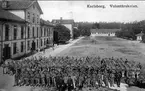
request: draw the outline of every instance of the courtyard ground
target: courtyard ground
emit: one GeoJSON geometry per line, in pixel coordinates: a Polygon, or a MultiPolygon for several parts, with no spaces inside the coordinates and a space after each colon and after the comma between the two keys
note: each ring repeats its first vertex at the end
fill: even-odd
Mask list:
{"type": "Polygon", "coordinates": [[[141,43],[138,42],[140,41],[132,41],[118,38],[114,37],[103,37],[95,36],[97,37],[89,38],[91,37],[86,37],[76,43],[72,46],[63,51],[56,56],[73,56],[77,57],[90,56],[94,57],[95,56],[108,57],[112,57],[121,58],[119,57],[130,59],[128,60],[133,60],[143,63],[145,63],[145,44],[141,43]]]}
{"type": "MultiPolygon", "coordinates": [[[[130,60],[134,60],[143,63],[145,63],[145,44],[141,43],[140,43],[137,41],[132,41],[118,38],[114,37],[84,37],[86,38],[80,37],[82,38],[77,39],[66,45],[60,45],[55,47],[55,50],[51,49],[47,49],[45,53],[40,52],[32,56],[36,56],[36,57],[40,56],[44,56],[49,57],[50,55],[53,56],[73,56],[78,57],[87,56],[91,56],[112,57],[121,57],[126,58],[130,60]]],[[[3,91],[32,91],[31,88],[32,87],[12,87],[14,80],[15,79],[11,76],[9,76],[2,74],[2,69],[0,69],[0,89],[6,89],[3,91]]],[[[135,87],[129,87],[129,88],[123,84],[122,84],[121,88],[114,87],[122,91],[145,91],[144,89],[142,89],[135,87]]],[[[41,88],[37,89],[36,88],[37,91],[41,88]]]]}

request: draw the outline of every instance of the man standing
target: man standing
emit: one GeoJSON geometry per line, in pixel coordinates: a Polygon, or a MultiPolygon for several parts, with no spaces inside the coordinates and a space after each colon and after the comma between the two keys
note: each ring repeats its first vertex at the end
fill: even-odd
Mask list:
{"type": "Polygon", "coordinates": [[[116,72],[115,76],[118,88],[119,87],[120,87],[121,78],[122,76],[120,71],[119,71],[117,72],[116,72]]]}
{"type": "Polygon", "coordinates": [[[68,91],[72,91],[74,88],[73,83],[73,79],[72,81],[71,76],[69,76],[67,81],[67,85],[68,91]]]}

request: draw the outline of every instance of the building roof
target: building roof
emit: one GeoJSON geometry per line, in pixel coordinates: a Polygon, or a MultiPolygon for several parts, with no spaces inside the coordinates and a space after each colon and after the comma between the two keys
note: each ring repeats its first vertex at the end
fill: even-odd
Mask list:
{"type": "Polygon", "coordinates": [[[63,20],[59,19],[54,19],[53,18],[52,23],[56,23],[67,24],[73,24],[74,22],[74,20],[72,19],[61,19],[63,20]]]}
{"type": "Polygon", "coordinates": [[[141,33],[135,35],[138,36],[143,36],[145,34],[141,32],[141,33]]]}
{"type": "Polygon", "coordinates": [[[116,31],[120,31],[122,29],[91,29],[91,33],[115,33],[116,31]]]}
{"type": "MultiPolygon", "coordinates": [[[[27,9],[33,5],[35,2],[37,4],[38,8],[39,9],[41,14],[43,14],[43,13],[40,6],[39,7],[39,3],[36,1],[7,1],[8,3],[7,7],[3,9],[10,10],[23,10],[27,9]]],[[[0,6],[2,6],[2,1],[0,1],[0,6]]]]}
{"type": "Polygon", "coordinates": [[[9,12],[4,10],[1,8],[0,9],[0,14],[1,12],[0,17],[0,21],[14,21],[21,22],[25,22],[25,20],[9,12]]]}
{"type": "Polygon", "coordinates": [[[43,25],[50,26],[54,27],[55,25],[52,23],[48,21],[46,21],[42,19],[40,19],[40,24],[43,25]]]}

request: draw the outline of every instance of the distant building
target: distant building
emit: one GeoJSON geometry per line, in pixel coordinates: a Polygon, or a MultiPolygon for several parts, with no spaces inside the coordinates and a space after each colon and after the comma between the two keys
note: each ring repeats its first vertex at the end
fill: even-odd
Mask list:
{"type": "Polygon", "coordinates": [[[2,56],[5,60],[6,59],[17,57],[21,55],[24,55],[25,53],[25,47],[26,49],[25,44],[26,46],[25,37],[25,26],[27,22],[23,19],[17,16],[10,12],[4,10],[0,8],[0,14],[1,12],[0,17],[0,60],[2,60],[2,56]]]}
{"type": "Polygon", "coordinates": [[[115,36],[115,32],[122,30],[120,29],[91,29],[91,36],[115,36]]]}
{"type": "Polygon", "coordinates": [[[145,34],[142,32],[136,35],[137,37],[137,41],[142,41],[142,36],[145,34]]]}
{"type": "Polygon", "coordinates": [[[70,30],[71,38],[73,38],[73,34],[74,20],[72,19],[65,19],[59,18],[61,19],[54,19],[53,18],[52,23],[57,24],[61,24],[68,28],[70,30]]]}

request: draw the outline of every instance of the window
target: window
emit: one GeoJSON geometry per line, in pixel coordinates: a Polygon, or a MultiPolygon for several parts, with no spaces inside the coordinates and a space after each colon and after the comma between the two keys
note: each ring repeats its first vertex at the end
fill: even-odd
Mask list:
{"type": "Polygon", "coordinates": [[[32,22],[35,23],[35,15],[33,13],[33,18],[32,22]]]}
{"type": "Polygon", "coordinates": [[[28,33],[28,38],[30,38],[30,27],[28,25],[28,32],[27,35],[28,33]]]}
{"type": "Polygon", "coordinates": [[[21,39],[25,38],[24,37],[24,26],[21,26],[21,39]]]}
{"type": "Polygon", "coordinates": [[[21,52],[25,51],[24,50],[24,42],[21,42],[21,52]]]}
{"type": "Polygon", "coordinates": [[[41,38],[43,35],[43,28],[41,28],[41,38]]]}
{"type": "Polygon", "coordinates": [[[37,38],[37,47],[39,47],[39,42],[37,38]]]}
{"type": "Polygon", "coordinates": [[[30,48],[30,41],[27,41],[27,50],[31,49],[30,48]]]}
{"type": "Polygon", "coordinates": [[[47,36],[49,36],[49,28],[47,28],[47,36]]]}
{"type": "Polygon", "coordinates": [[[27,17],[30,21],[30,13],[28,11],[27,17]]]}
{"type": "Polygon", "coordinates": [[[17,26],[15,24],[13,28],[14,28],[14,40],[17,39],[17,26]]]}
{"type": "Polygon", "coordinates": [[[37,23],[39,23],[39,16],[37,14],[37,23]]]}
{"type": "Polygon", "coordinates": [[[33,32],[32,33],[34,38],[35,36],[35,28],[33,26],[33,32]]]}
{"type": "Polygon", "coordinates": [[[17,43],[13,43],[13,54],[16,54],[17,52],[17,43]]]}
{"type": "Polygon", "coordinates": [[[39,37],[39,28],[37,26],[37,37],[39,37]]]}
{"type": "Polygon", "coordinates": [[[43,44],[43,42],[41,38],[41,47],[43,44]]]}
{"type": "Polygon", "coordinates": [[[46,28],[44,28],[44,36],[46,36],[46,28]]]}
{"type": "Polygon", "coordinates": [[[9,32],[10,28],[8,24],[6,25],[5,26],[5,40],[9,40],[9,32]]]}

